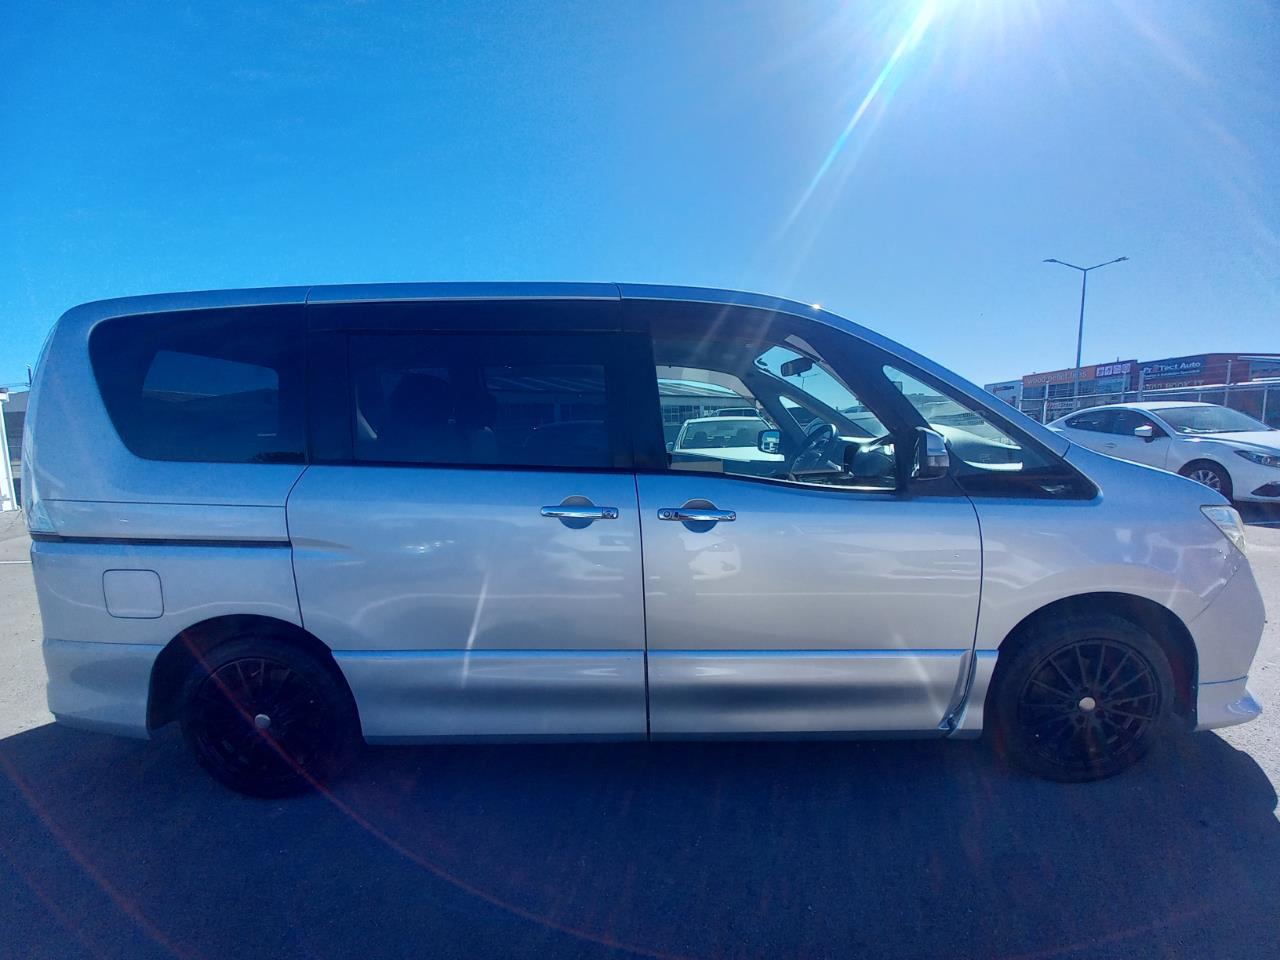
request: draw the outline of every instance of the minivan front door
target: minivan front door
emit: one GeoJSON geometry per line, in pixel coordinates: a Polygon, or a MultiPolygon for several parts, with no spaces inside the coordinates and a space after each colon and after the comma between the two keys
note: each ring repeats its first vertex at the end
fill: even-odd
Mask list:
{"type": "Polygon", "coordinates": [[[638,488],[644,536],[651,731],[654,736],[881,731],[921,732],[938,729],[962,693],[976,625],[980,563],[978,528],[973,506],[965,497],[897,499],[893,494],[860,494],[693,473],[640,474],[638,488]],[[717,509],[726,520],[682,522],[679,516],[716,516],[717,509]]]}
{"type": "Polygon", "coordinates": [[[638,505],[621,418],[626,407],[612,332],[546,328],[557,317],[553,304],[536,304],[537,332],[521,333],[516,322],[529,304],[406,304],[354,304],[319,310],[312,320],[312,375],[324,381],[319,428],[313,462],[288,498],[288,521],[304,626],[331,647],[357,701],[365,737],[375,741],[501,736],[643,738],[647,733],[638,505]]]}
{"type": "Polygon", "coordinates": [[[624,301],[624,308],[640,312],[652,335],[655,384],[650,401],[667,433],[688,421],[714,425],[718,410],[754,407],[768,432],[753,455],[735,438],[722,458],[709,446],[696,457],[671,453],[637,474],[644,552],[651,736],[658,737],[940,731],[967,686],[978,610],[981,557],[979,528],[973,504],[946,481],[923,496],[895,488],[889,429],[878,417],[881,399],[912,415],[898,389],[863,358],[853,362],[878,383],[879,397],[861,396],[860,373],[824,359],[824,344],[844,335],[802,319],[733,307],[624,301]]]}

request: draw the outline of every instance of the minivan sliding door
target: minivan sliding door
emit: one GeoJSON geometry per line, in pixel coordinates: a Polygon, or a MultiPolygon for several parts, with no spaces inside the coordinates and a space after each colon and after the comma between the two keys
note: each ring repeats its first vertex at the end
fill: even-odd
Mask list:
{"type": "Polygon", "coordinates": [[[479,302],[313,305],[311,374],[323,384],[313,395],[313,462],[289,499],[288,516],[301,609],[306,628],[329,644],[358,701],[366,739],[383,741],[461,737],[645,737],[646,715],[639,523],[627,432],[623,425],[628,398],[613,323],[617,303],[567,305],[557,329],[555,304],[479,302]]]}

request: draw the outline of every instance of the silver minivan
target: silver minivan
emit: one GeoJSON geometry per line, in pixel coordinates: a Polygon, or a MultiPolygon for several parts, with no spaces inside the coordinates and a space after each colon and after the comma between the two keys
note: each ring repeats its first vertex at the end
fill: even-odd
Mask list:
{"type": "Polygon", "coordinates": [[[171,294],[92,303],[72,309],[55,324],[37,369],[24,438],[24,499],[43,626],[50,711],[64,724],[142,738],[176,720],[200,763],[224,785],[256,795],[281,795],[332,779],[363,742],[900,736],[973,737],[989,727],[1001,752],[1035,774],[1068,781],[1105,777],[1133,763],[1167,730],[1241,724],[1260,713],[1245,684],[1265,619],[1238,516],[1220,496],[1184,478],[1090,453],[910,350],[814,306],[722,290],[603,284],[393,284],[171,294]],[[695,425],[701,445],[667,448],[684,426],[729,407],[757,411],[731,432],[695,425]]]}

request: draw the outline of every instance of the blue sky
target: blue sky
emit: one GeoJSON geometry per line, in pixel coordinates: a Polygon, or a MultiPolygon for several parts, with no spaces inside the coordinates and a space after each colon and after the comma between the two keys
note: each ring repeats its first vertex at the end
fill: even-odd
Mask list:
{"type": "Polygon", "coordinates": [[[1042,258],[1092,263],[1126,254],[1133,259],[1091,276],[1085,362],[1219,350],[1280,350],[1280,7],[1251,0],[1118,2],[1057,0],[907,0],[891,3],[578,3],[53,4],[10,0],[0,19],[0,384],[22,380],[55,316],[83,300],[166,290],[380,280],[569,279],[689,283],[752,289],[818,302],[906,343],[980,382],[1073,362],[1079,276],[1042,258]]]}

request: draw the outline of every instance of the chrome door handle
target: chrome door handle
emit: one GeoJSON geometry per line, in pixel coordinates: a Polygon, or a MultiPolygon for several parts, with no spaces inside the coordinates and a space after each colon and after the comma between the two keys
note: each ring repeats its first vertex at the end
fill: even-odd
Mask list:
{"type": "Polygon", "coordinates": [[[732,510],[711,509],[694,507],[683,507],[679,508],[660,508],[657,512],[658,519],[666,521],[689,522],[728,522],[736,520],[736,512],[732,510]]]}
{"type": "Polygon", "coordinates": [[[1103,444],[1104,448],[1114,448],[1118,445],[1114,442],[1108,442],[1103,444]]]}
{"type": "Polygon", "coordinates": [[[616,520],[619,516],[618,508],[605,506],[563,505],[543,506],[540,512],[543,517],[565,520],[583,520],[587,521],[604,520],[616,520]]]}

